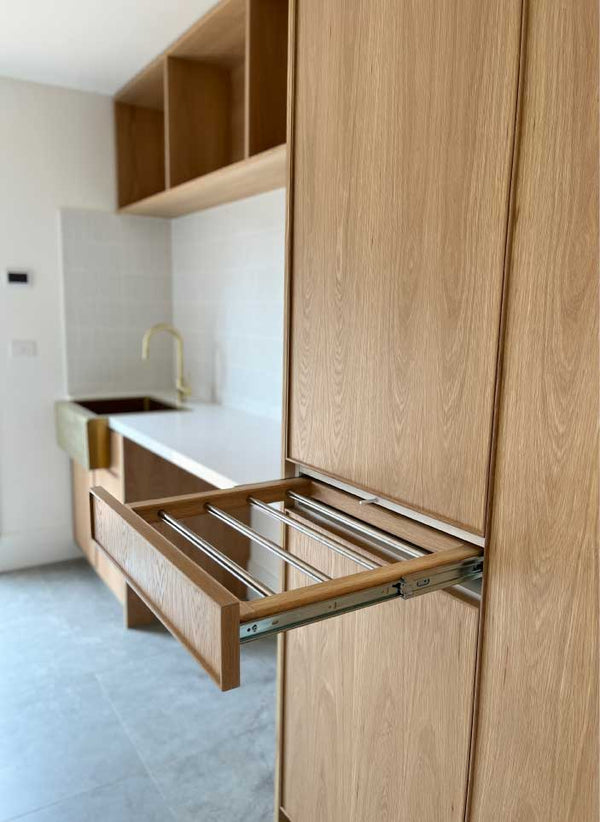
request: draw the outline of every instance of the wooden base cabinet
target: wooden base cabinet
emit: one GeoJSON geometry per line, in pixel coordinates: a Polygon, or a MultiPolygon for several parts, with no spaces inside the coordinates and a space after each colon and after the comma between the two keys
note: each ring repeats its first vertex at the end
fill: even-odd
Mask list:
{"type": "MultiPolygon", "coordinates": [[[[407,602],[386,603],[290,632],[282,638],[280,694],[281,717],[280,748],[280,805],[291,822],[401,822],[412,819],[427,822],[462,822],[465,808],[478,622],[478,608],[441,591],[407,602]]],[[[351,573],[353,563],[299,537],[291,536],[287,548],[333,576],[351,573]]],[[[294,586],[302,584],[296,571],[290,580],[294,586]]]]}

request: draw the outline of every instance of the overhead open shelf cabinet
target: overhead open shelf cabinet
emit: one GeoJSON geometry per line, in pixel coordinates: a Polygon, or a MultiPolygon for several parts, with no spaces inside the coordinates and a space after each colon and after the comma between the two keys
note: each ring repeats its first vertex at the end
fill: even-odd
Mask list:
{"type": "Polygon", "coordinates": [[[174,217],[285,185],[286,149],[287,28],[288,0],[223,0],[121,90],[115,98],[119,209],[129,213],[174,217]]]}

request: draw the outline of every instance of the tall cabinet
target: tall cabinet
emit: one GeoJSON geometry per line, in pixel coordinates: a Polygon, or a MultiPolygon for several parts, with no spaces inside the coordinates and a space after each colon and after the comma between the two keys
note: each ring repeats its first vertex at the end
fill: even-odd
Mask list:
{"type": "Polygon", "coordinates": [[[481,613],[441,592],[406,608],[380,607],[285,635],[281,642],[280,819],[301,822],[396,820],[496,822],[590,822],[598,817],[598,12],[595,0],[564,4],[532,1],[357,2],[295,0],[292,37],[289,227],[290,300],[287,455],[290,464],[370,492],[378,504],[391,501],[484,538],[486,559],[481,613]]]}
{"type": "MultiPolygon", "coordinates": [[[[473,541],[485,536],[518,88],[521,28],[521,0],[498,3],[464,0],[454,3],[354,2],[351,14],[344,0],[293,3],[289,199],[289,345],[286,452],[289,464],[369,492],[375,498],[460,528],[473,541]]],[[[436,593],[407,604],[379,606],[289,633],[281,640],[279,818],[293,822],[400,821],[461,822],[466,806],[480,608],[449,593],[436,593]]],[[[289,547],[303,558],[324,567],[317,549],[291,537],[289,547]]],[[[349,573],[338,558],[326,566],[330,573],[349,573]]],[[[289,574],[287,582],[296,588],[299,577],[289,574]]]]}

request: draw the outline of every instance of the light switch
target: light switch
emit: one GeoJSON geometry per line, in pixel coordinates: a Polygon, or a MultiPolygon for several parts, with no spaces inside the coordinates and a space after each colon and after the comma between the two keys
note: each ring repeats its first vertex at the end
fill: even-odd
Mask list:
{"type": "Polygon", "coordinates": [[[12,339],[10,345],[10,356],[14,358],[27,357],[37,357],[37,342],[34,340],[26,340],[12,339]]]}
{"type": "Polygon", "coordinates": [[[30,272],[23,270],[7,270],[7,280],[8,284],[13,285],[29,285],[31,282],[31,276],[30,272]]]}

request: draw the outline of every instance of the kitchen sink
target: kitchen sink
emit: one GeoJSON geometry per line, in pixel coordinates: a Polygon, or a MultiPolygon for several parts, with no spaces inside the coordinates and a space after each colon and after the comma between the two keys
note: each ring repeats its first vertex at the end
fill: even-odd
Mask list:
{"type": "Polygon", "coordinates": [[[56,434],[59,446],[72,458],[88,470],[109,467],[111,463],[110,444],[109,416],[119,414],[185,410],[180,407],[161,401],[149,396],[136,396],[99,399],[87,399],[55,402],[55,412],[56,434]]]}
{"type": "Polygon", "coordinates": [[[183,410],[178,406],[164,402],[148,396],[115,398],[88,400],[78,400],[74,403],[98,415],[106,415],[130,413],[143,413],[147,412],[183,410]]]}

